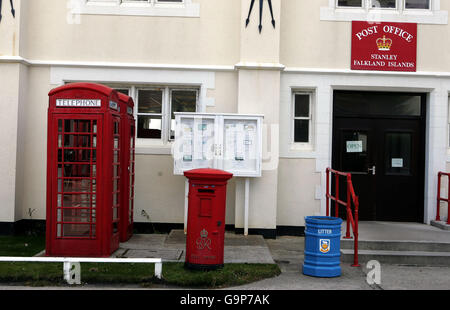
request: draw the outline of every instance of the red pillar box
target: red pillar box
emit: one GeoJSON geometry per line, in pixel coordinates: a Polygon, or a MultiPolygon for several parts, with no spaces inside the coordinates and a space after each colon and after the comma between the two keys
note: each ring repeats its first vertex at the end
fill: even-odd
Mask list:
{"type": "Polygon", "coordinates": [[[121,119],[122,155],[121,159],[122,175],[121,183],[122,187],[121,192],[121,199],[122,197],[120,216],[120,242],[125,242],[129,240],[133,234],[133,221],[134,199],[135,166],[135,120],[133,114],[134,103],[132,98],[119,92],[119,99],[124,108],[121,111],[121,119]]]}
{"type": "Polygon", "coordinates": [[[210,270],[223,267],[224,263],[224,244],[225,222],[226,198],[226,191],[227,181],[232,178],[232,174],[221,170],[209,169],[196,169],[184,172],[184,174],[189,180],[189,192],[188,215],[185,266],[192,269],[205,269],[210,270]]]}
{"type": "Polygon", "coordinates": [[[49,94],[47,163],[47,187],[46,256],[72,256],[107,257],[119,247],[119,223],[121,162],[120,143],[120,106],[117,92],[106,86],[88,83],[73,83],[52,90],[49,94]]]}

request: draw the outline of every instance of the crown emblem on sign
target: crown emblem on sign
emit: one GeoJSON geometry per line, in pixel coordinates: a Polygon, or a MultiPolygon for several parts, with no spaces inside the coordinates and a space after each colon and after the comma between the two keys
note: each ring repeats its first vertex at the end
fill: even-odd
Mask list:
{"type": "Polygon", "coordinates": [[[377,43],[378,50],[383,51],[389,51],[392,45],[393,41],[385,36],[382,37],[384,38],[380,38],[376,40],[376,45],[377,43]]]}
{"type": "Polygon", "coordinates": [[[208,237],[208,233],[204,228],[200,233],[201,238],[207,238],[208,237]]]}

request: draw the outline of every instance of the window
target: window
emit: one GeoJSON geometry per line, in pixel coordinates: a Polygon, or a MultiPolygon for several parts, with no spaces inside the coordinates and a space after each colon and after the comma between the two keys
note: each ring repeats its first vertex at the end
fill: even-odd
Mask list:
{"type": "Polygon", "coordinates": [[[406,9],[430,9],[431,5],[430,4],[431,0],[337,0],[337,7],[340,8],[350,7],[357,8],[393,8],[402,7],[406,9]],[[397,6],[398,3],[403,3],[403,6],[397,6]]]}
{"type": "Polygon", "coordinates": [[[430,9],[430,1],[432,0],[405,0],[405,8],[408,9],[430,9]]]}
{"type": "Polygon", "coordinates": [[[136,137],[140,139],[145,139],[145,141],[154,141],[158,140],[164,143],[173,141],[175,137],[175,112],[197,112],[199,109],[199,89],[188,87],[140,87],[132,86],[131,88],[121,87],[113,87],[118,91],[132,97],[135,103],[136,132],[136,137]]]}
{"type": "Polygon", "coordinates": [[[397,8],[397,0],[372,0],[371,3],[371,7],[374,8],[397,8]]]}
{"type": "Polygon", "coordinates": [[[182,3],[186,1],[184,0],[88,0],[87,2],[93,3],[100,2],[109,2],[113,4],[134,3],[132,2],[139,3],[146,3],[150,4],[165,3],[182,3]]]}
{"type": "Polygon", "coordinates": [[[169,130],[170,136],[169,135],[170,140],[175,140],[175,130],[174,132],[175,124],[175,116],[174,112],[196,112],[197,108],[197,102],[198,94],[196,90],[192,90],[172,89],[170,92],[171,114],[170,126],[169,130]]]}
{"type": "Polygon", "coordinates": [[[72,6],[71,14],[113,15],[151,16],[163,16],[186,17],[200,17],[200,3],[192,3],[192,0],[71,0],[76,2],[76,4],[72,6]]]}
{"type": "Polygon", "coordinates": [[[448,12],[440,9],[441,0],[329,0],[329,6],[321,8],[321,20],[328,21],[368,21],[391,22],[407,22],[429,24],[448,24],[448,12]]]}
{"type": "Polygon", "coordinates": [[[159,4],[176,3],[182,3],[185,1],[183,0],[119,0],[119,2],[124,3],[131,3],[136,2],[147,3],[151,5],[159,4]]]}
{"type": "Polygon", "coordinates": [[[448,153],[450,153],[450,95],[448,98],[448,114],[447,118],[448,128],[448,149],[449,147],[448,153]]]}
{"type": "Polygon", "coordinates": [[[162,132],[163,128],[162,124],[163,118],[163,91],[159,89],[142,89],[138,91],[137,120],[137,138],[162,139],[162,132]]]}
{"type": "Polygon", "coordinates": [[[337,3],[338,7],[362,7],[362,0],[338,0],[337,3]]]}
{"type": "Polygon", "coordinates": [[[306,144],[311,143],[312,131],[312,112],[311,93],[301,92],[297,92],[293,94],[293,119],[292,123],[293,133],[292,135],[294,143],[301,143],[306,144]]]}

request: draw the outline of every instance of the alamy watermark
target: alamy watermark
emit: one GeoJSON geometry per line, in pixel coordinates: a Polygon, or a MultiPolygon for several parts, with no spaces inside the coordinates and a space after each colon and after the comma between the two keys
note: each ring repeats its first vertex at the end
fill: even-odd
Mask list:
{"type": "Polygon", "coordinates": [[[64,278],[69,285],[73,285],[75,284],[80,285],[81,283],[81,268],[80,263],[76,262],[64,262],[64,267],[63,265],[64,273],[64,278]]]}
{"type": "Polygon", "coordinates": [[[366,276],[366,280],[369,285],[373,285],[375,284],[380,285],[381,283],[381,263],[376,260],[372,260],[368,262],[367,261],[366,267],[369,271],[366,276]]]}

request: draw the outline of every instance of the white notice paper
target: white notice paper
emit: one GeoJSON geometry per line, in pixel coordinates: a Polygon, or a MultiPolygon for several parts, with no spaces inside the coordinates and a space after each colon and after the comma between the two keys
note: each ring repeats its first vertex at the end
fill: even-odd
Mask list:
{"type": "Polygon", "coordinates": [[[359,153],[363,152],[363,148],[362,141],[347,141],[346,144],[347,153],[359,153]]]}
{"type": "Polygon", "coordinates": [[[192,128],[188,125],[184,125],[183,132],[183,161],[192,161],[192,154],[193,156],[192,147],[192,128]]]}
{"type": "Polygon", "coordinates": [[[225,159],[228,160],[234,160],[235,150],[235,125],[226,124],[225,129],[225,159]]]}
{"type": "Polygon", "coordinates": [[[193,159],[196,160],[203,160],[203,134],[205,127],[202,123],[196,120],[194,124],[193,147],[193,159]]]}
{"type": "Polygon", "coordinates": [[[395,168],[403,168],[403,158],[392,158],[392,167],[395,168]]]}
{"type": "Polygon", "coordinates": [[[244,128],[244,124],[237,124],[236,127],[236,137],[235,144],[236,142],[235,156],[235,160],[241,160],[241,161],[245,160],[244,137],[245,138],[244,128]]]}

